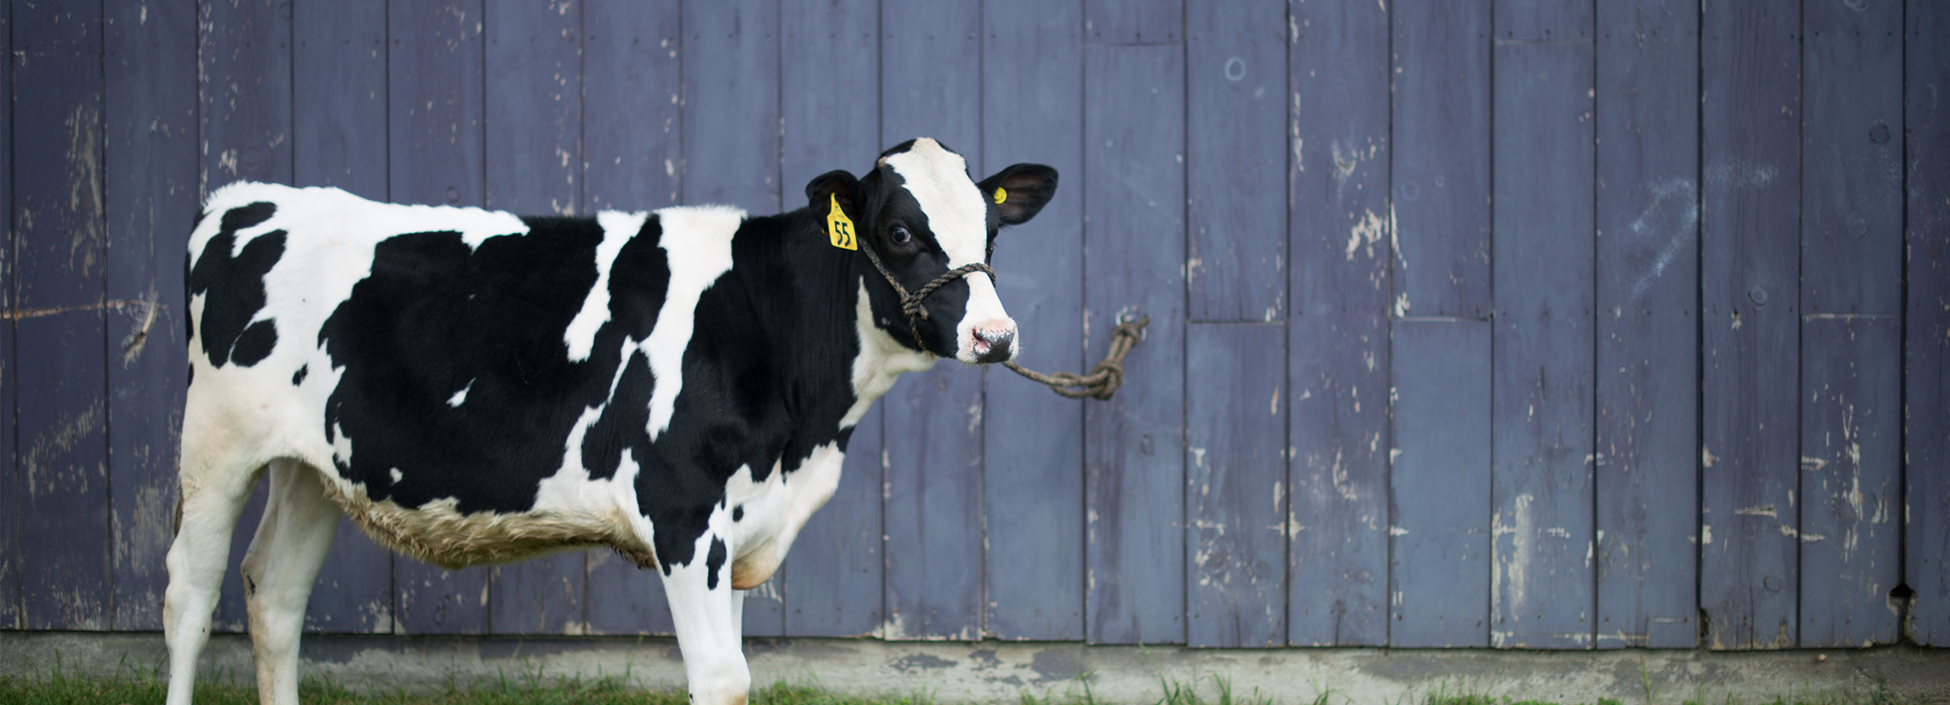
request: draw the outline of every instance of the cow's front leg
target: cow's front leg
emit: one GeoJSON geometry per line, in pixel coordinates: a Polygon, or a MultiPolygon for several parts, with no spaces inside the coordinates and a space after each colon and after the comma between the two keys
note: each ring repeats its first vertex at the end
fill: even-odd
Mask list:
{"type": "Polygon", "coordinates": [[[691,701],[697,705],[745,705],[751,677],[741,647],[742,594],[731,587],[730,548],[716,531],[707,531],[698,539],[693,559],[685,564],[673,566],[664,576],[664,584],[685,668],[691,701]]]}

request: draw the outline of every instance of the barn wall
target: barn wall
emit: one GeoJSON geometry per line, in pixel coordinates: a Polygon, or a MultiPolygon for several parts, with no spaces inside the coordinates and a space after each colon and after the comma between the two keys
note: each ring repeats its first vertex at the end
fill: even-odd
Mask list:
{"type": "MultiPolygon", "coordinates": [[[[236,178],[340,187],[374,199],[564,213],[724,201],[761,213],[798,206],[802,184],[830,168],[865,169],[880,148],[925,133],[963,152],[978,177],[1018,161],[1047,162],[1064,175],[1059,197],[1035,222],[1003,234],[993,264],[1026,343],[1021,363],[1039,370],[1088,369],[1125,313],[1151,316],[1112,401],[1063,400],[1004,371],[947,364],[902,380],[856,433],[839,494],[811,523],[779,576],[750,594],[745,624],[750,635],[1320,646],[1741,649],[1950,642],[1950,83],[1950,8],[1929,0],[1746,2],[1535,0],[1333,2],[791,2],[164,0],[15,3],[0,18],[8,108],[0,120],[0,204],[10,214],[0,276],[0,536],[0,630],[158,630],[185,365],[180,254],[201,195],[236,178]]],[[[672,627],[657,579],[602,551],[452,573],[391,556],[343,525],[306,621],[314,632],[429,634],[668,634],[672,627]]],[[[243,629],[241,590],[229,584],[217,628],[243,629]]],[[[233,543],[240,558],[261,497],[233,543]]]]}

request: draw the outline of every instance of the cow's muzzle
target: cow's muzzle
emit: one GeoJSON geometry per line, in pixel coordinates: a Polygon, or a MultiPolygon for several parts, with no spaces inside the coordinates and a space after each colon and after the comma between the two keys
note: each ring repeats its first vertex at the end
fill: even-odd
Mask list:
{"type": "Polygon", "coordinates": [[[1014,354],[1016,331],[1014,325],[1005,321],[993,320],[972,328],[970,332],[969,348],[975,357],[975,362],[983,364],[1001,362],[1013,359],[1014,354]]]}

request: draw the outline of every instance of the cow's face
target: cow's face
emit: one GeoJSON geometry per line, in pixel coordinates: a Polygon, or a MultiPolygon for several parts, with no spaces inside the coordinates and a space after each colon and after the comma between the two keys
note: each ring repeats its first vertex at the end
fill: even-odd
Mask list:
{"type": "Polygon", "coordinates": [[[1017,326],[1004,310],[990,276],[977,270],[947,281],[921,301],[927,315],[910,317],[903,312],[901,294],[887,278],[894,279],[906,292],[917,292],[956,268],[987,262],[998,228],[1028,221],[1046,204],[1056,188],[1057,173],[1046,165],[1024,164],[1013,165],[978,183],[971,180],[963,158],[931,139],[918,138],[883,153],[874,170],[860,180],[841,170],[814,179],[806,188],[814,215],[831,224],[830,212],[837,202],[857,237],[875,324],[905,346],[968,363],[993,363],[1015,358],[1017,326]],[[868,262],[877,255],[886,277],[868,262]]]}

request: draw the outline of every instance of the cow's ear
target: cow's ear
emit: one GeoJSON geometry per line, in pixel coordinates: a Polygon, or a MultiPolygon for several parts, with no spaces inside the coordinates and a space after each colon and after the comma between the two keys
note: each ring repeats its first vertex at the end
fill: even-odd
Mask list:
{"type": "Polygon", "coordinates": [[[1048,166],[1024,163],[1010,166],[982,181],[979,186],[984,196],[997,206],[1001,225],[1016,225],[1032,219],[1053,196],[1057,185],[1057,172],[1048,166]]]}
{"type": "Polygon", "coordinates": [[[835,170],[816,177],[808,183],[806,190],[809,206],[813,213],[822,217],[826,215],[835,199],[850,218],[859,218],[859,202],[858,198],[859,184],[855,177],[845,170],[835,170]]]}

